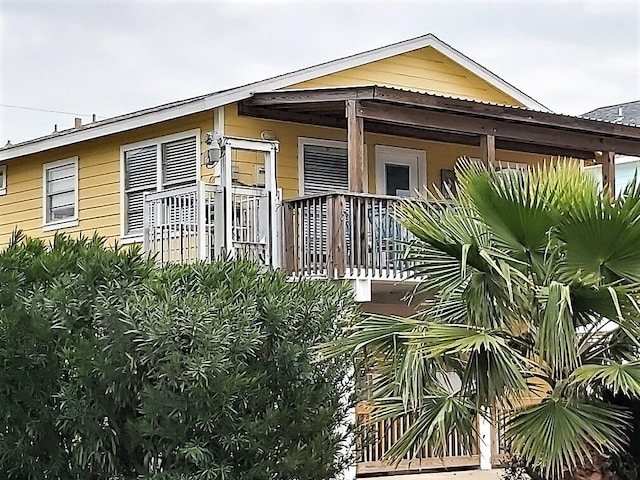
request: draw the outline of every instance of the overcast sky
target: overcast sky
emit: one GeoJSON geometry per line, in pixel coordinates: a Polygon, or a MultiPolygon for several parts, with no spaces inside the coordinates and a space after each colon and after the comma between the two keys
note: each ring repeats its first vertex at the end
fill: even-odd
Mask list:
{"type": "Polygon", "coordinates": [[[0,147],[10,140],[14,143],[50,133],[56,123],[59,129],[72,127],[75,114],[82,114],[86,124],[94,113],[99,119],[246,83],[428,33],[432,33],[558,113],[580,114],[600,106],[640,99],[640,0],[566,1],[556,0],[520,1],[327,1],[194,1],[93,0],[61,1],[0,0],[0,147]],[[42,112],[26,108],[61,111],[72,114],[42,112]]]}

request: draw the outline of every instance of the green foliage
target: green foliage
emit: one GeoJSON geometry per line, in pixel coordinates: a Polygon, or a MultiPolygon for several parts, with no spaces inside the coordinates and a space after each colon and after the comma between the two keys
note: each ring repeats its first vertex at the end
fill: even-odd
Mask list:
{"type": "Polygon", "coordinates": [[[322,340],[333,339],[357,311],[347,288],[319,282],[288,282],[283,272],[265,271],[246,261],[228,261],[157,269],[134,248],[106,248],[101,238],[73,240],[58,235],[51,245],[18,236],[0,256],[0,407],[0,477],[10,479],[95,479],[99,478],[214,479],[331,478],[345,466],[346,421],[351,363],[345,356],[321,363],[313,362],[311,347],[322,340]]]}
{"type": "Polygon", "coordinates": [[[366,319],[351,328],[343,339],[326,344],[322,350],[326,356],[355,352],[364,358],[378,375],[364,394],[371,403],[374,418],[411,413],[417,422],[388,454],[394,461],[426,442],[437,448],[452,431],[470,432],[472,419],[496,407],[507,409],[509,419],[504,440],[530,473],[539,478],[560,478],[599,455],[622,453],[627,448],[632,420],[629,409],[611,404],[607,399],[611,394],[640,399],[640,295],[640,183],[635,179],[619,198],[600,191],[592,177],[583,174],[576,163],[558,162],[521,171],[497,171],[464,159],[457,170],[460,183],[456,199],[430,196],[406,201],[399,218],[416,238],[407,247],[407,256],[420,280],[418,314],[409,319],[385,318],[366,319]],[[541,403],[530,407],[530,399],[537,397],[541,403]]]}

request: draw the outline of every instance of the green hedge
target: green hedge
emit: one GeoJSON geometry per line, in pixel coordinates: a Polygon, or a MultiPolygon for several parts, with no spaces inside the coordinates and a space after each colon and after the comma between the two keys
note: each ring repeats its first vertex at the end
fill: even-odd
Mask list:
{"type": "Polygon", "coordinates": [[[0,477],[10,479],[100,479],[104,478],[205,479],[330,479],[345,466],[344,446],[347,411],[342,399],[348,396],[350,363],[345,359],[314,363],[312,347],[319,342],[334,339],[357,312],[347,287],[320,282],[290,282],[282,272],[266,271],[248,261],[228,261],[158,269],[135,248],[108,248],[100,238],[74,240],[58,235],[50,245],[17,236],[0,257],[0,477]]]}

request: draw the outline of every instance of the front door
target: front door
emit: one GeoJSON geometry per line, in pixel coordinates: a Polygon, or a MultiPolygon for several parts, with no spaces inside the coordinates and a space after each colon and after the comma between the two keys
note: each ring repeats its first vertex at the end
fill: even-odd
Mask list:
{"type": "Polygon", "coordinates": [[[396,196],[410,196],[423,187],[425,175],[426,156],[424,151],[395,147],[376,145],[376,190],[378,194],[396,196]]]}

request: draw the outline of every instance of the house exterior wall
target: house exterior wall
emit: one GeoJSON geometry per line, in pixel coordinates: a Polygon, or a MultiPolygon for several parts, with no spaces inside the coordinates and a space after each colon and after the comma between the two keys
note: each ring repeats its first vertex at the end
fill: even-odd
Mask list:
{"type": "MultiPolygon", "coordinates": [[[[19,229],[31,237],[47,239],[54,235],[56,231],[43,231],[43,164],[71,157],[78,156],[78,226],[66,228],[60,231],[73,235],[83,234],[90,235],[97,231],[101,235],[112,241],[120,238],[120,146],[193,129],[200,129],[202,135],[213,128],[213,117],[211,113],[203,113],[99,139],[68,146],[4,162],[7,167],[7,189],[5,195],[0,195],[0,248],[7,244],[14,230],[19,229]]],[[[210,170],[201,168],[202,175],[207,177],[211,174],[210,170]]]]}
{"type": "MultiPolygon", "coordinates": [[[[52,237],[56,231],[43,231],[43,164],[70,157],[78,156],[79,195],[78,210],[79,226],[62,229],[66,233],[91,235],[96,231],[110,241],[120,238],[121,193],[120,188],[120,146],[199,128],[202,142],[205,133],[214,129],[213,112],[207,112],[132,131],[7,161],[7,193],[0,196],[0,246],[6,245],[12,232],[17,228],[29,236],[47,239],[52,237]]],[[[280,143],[277,159],[277,183],[285,199],[299,196],[298,140],[302,137],[318,139],[346,141],[345,130],[238,116],[236,103],[225,107],[225,135],[259,139],[262,131],[269,130],[274,132],[280,143]]],[[[451,169],[460,156],[478,157],[480,152],[478,147],[423,141],[414,139],[367,133],[364,140],[367,146],[369,192],[375,193],[375,145],[386,145],[426,151],[426,182],[427,186],[440,185],[441,169],[451,169]]],[[[252,152],[234,152],[233,162],[238,181],[249,185],[255,182],[256,167],[263,164],[263,158],[252,152]]],[[[497,160],[533,164],[543,157],[517,152],[497,151],[497,160]]],[[[215,182],[214,171],[201,165],[201,178],[208,182],[215,182]]],[[[207,145],[201,144],[202,152],[207,145]]]]}
{"type": "Polygon", "coordinates": [[[516,106],[523,106],[522,104],[431,47],[428,47],[395,56],[389,58],[321,77],[294,85],[289,88],[311,88],[376,85],[413,90],[467,99],[478,100],[516,106]]]}

